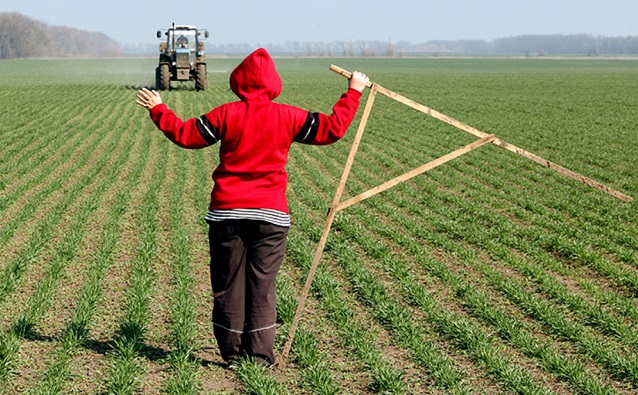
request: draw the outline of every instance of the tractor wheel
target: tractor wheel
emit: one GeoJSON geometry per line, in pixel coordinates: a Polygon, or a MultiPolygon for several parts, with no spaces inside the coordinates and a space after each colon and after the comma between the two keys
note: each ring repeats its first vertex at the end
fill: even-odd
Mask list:
{"type": "Polygon", "coordinates": [[[207,65],[205,64],[198,64],[197,66],[196,83],[196,90],[198,91],[202,90],[206,90],[208,86],[208,80],[207,65]]]}
{"type": "Polygon", "coordinates": [[[157,89],[162,91],[165,90],[169,90],[170,88],[170,74],[169,65],[167,64],[161,64],[158,68],[158,72],[157,89]]]}

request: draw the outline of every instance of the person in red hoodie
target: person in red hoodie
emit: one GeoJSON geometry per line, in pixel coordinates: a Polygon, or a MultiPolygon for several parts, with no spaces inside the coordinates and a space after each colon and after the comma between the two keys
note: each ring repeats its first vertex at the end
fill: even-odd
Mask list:
{"type": "Polygon", "coordinates": [[[349,81],[347,90],[333,106],[331,115],[306,110],[293,106],[274,102],[281,92],[282,83],[273,60],[265,49],[261,48],[248,55],[230,74],[230,87],[240,100],[220,105],[201,117],[182,120],[164,104],[158,92],[142,88],[137,95],[137,103],[148,110],[155,125],[174,143],[184,148],[199,149],[220,142],[219,164],[212,174],[214,183],[206,220],[209,224],[210,274],[214,298],[213,315],[213,328],[222,358],[231,366],[240,357],[246,355],[254,358],[257,363],[271,365],[275,363],[274,344],[276,325],[276,294],[275,279],[284,258],[290,219],[286,191],[288,180],[285,167],[292,142],[317,145],[331,144],[343,137],[358,110],[361,93],[369,82],[367,75],[355,71],[349,81]]]}

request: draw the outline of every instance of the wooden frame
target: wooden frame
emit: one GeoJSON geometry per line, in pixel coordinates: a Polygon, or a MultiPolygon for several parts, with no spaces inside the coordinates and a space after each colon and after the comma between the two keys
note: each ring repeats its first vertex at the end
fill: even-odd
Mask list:
{"type": "MultiPolygon", "coordinates": [[[[326,219],[322,234],[317,248],[292,322],[287,340],[282,351],[278,364],[281,368],[286,365],[289,353],[312,282],[322,256],[333,221],[337,212],[408,180],[412,178],[473,150],[490,143],[533,161],[552,170],[602,191],[610,195],[627,202],[631,202],[633,198],[591,179],[556,164],[459,121],[382,87],[375,83],[369,82],[370,91],[364,111],[346,162],[344,170],[326,219]],[[369,117],[377,93],[380,93],[410,107],[458,128],[479,138],[477,141],[432,161],[345,201],[341,202],[341,198],[369,117]]],[[[351,78],[352,73],[331,64],[330,70],[347,78],[351,78]]]]}

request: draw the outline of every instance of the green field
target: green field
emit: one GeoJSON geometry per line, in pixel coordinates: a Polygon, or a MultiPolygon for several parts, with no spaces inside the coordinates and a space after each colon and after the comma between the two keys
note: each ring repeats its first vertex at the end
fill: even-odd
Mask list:
{"type": "MultiPolygon", "coordinates": [[[[236,372],[225,369],[213,339],[205,214],[218,147],[188,152],[172,144],[153,126],[145,111],[134,104],[136,90],[154,83],[155,59],[21,60],[0,63],[0,394],[237,394],[570,394],[630,394],[638,392],[638,211],[635,201],[628,204],[490,144],[338,213],[286,368],[265,371],[245,360],[236,372]]],[[[275,59],[285,86],[279,101],[326,113],[346,87],[345,79],[327,70],[330,64],[363,71],[382,86],[636,198],[638,193],[638,62],[634,60],[522,59],[290,59],[275,59]]],[[[360,117],[361,109],[344,140],[328,147],[293,146],[288,167],[290,208],[293,220],[286,259],[278,280],[278,350],[282,348],[360,117]]],[[[343,198],[350,197],[476,140],[473,136],[378,95],[343,198]]],[[[234,97],[227,84],[229,73],[240,59],[210,59],[209,90],[198,93],[187,83],[161,96],[182,117],[198,116],[234,97]]]]}

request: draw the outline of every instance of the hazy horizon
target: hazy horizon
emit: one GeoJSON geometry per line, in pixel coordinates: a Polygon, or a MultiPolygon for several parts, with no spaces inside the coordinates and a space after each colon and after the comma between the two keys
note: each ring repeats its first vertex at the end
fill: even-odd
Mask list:
{"type": "Polygon", "coordinates": [[[239,0],[217,4],[198,2],[191,9],[182,3],[167,0],[128,2],[117,0],[89,5],[79,0],[54,0],[43,3],[39,0],[4,0],[0,12],[17,12],[50,25],[61,25],[105,34],[121,44],[147,44],[158,43],[154,33],[159,29],[165,29],[173,23],[194,25],[209,30],[214,43],[283,44],[287,42],[383,41],[420,43],[437,40],[486,40],[530,34],[587,34],[599,36],[638,36],[638,25],[634,20],[638,12],[638,3],[625,0],[539,0],[531,4],[523,1],[487,0],[482,1],[454,0],[445,2],[396,0],[391,2],[375,0],[355,0],[348,2],[325,0],[319,5],[302,4],[289,0],[274,0],[267,2],[239,0]]]}

